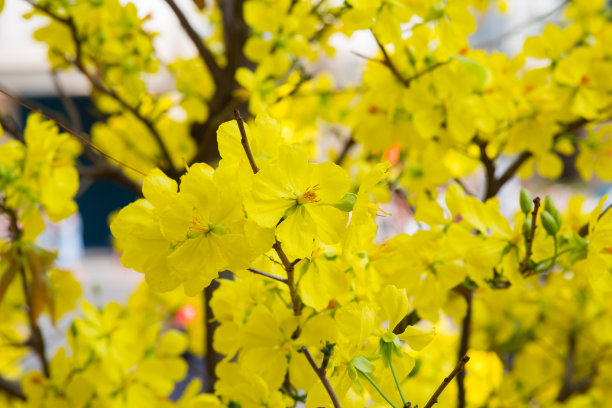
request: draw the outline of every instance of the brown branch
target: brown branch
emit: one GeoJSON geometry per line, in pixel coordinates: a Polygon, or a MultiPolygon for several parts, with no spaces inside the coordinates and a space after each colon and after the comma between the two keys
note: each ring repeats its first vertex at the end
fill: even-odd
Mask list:
{"type": "Polygon", "coordinates": [[[448,64],[450,60],[446,61],[440,62],[435,63],[419,72],[412,76],[408,78],[407,79],[407,80],[409,84],[413,81],[419,78],[424,75],[433,71],[438,68],[448,64]]]}
{"type": "Polygon", "coordinates": [[[241,135],[241,143],[246,154],[251,167],[255,174],[260,170],[257,166],[250,147],[246,133],[243,120],[238,109],[234,109],[234,116],[237,122],[238,127],[241,135]]]}
{"type": "MultiPolygon", "coordinates": [[[[465,295],[467,306],[466,314],[462,322],[460,345],[458,353],[459,357],[458,367],[462,368],[457,372],[453,371],[457,376],[458,394],[458,401],[457,408],[466,408],[465,370],[462,369],[467,360],[463,361],[467,356],[466,356],[469,349],[469,343],[471,332],[472,308],[472,291],[468,291],[465,295]]],[[[429,405],[430,408],[437,400],[437,396],[435,392],[430,402],[436,397],[436,400],[429,405]]],[[[447,386],[443,381],[440,392],[447,386]]]]}
{"type": "Polygon", "coordinates": [[[387,66],[387,62],[384,60],[379,59],[367,56],[368,55],[365,55],[353,50],[351,50],[351,53],[356,56],[360,58],[364,59],[368,61],[379,63],[383,65],[387,66]]]}
{"type": "Polygon", "coordinates": [[[131,179],[119,168],[102,159],[101,157],[95,155],[91,150],[87,149],[85,153],[90,160],[95,157],[94,161],[92,166],[85,166],[81,165],[77,166],[77,170],[80,176],[85,178],[110,180],[126,188],[138,196],[142,196],[142,192],[140,184],[131,179]]]}
{"type": "MultiPolygon", "coordinates": [[[[27,343],[39,358],[45,377],[50,378],[50,373],[49,364],[46,357],[46,352],[45,341],[39,326],[34,315],[33,304],[25,270],[25,263],[23,251],[21,247],[17,247],[20,265],[20,272],[22,280],[22,286],[28,312],[28,319],[30,327],[30,337],[27,343]]],[[[13,210],[3,207],[1,209],[8,217],[10,222],[9,229],[13,241],[19,241],[22,236],[22,231],[19,226],[17,214],[13,210]]]]}
{"type": "Polygon", "coordinates": [[[463,355],[459,360],[456,366],[449,375],[450,376],[445,377],[440,385],[426,404],[423,408],[430,408],[438,402],[438,398],[455,376],[459,377],[464,372],[464,368],[466,364],[470,359],[467,355],[463,355]]]}
{"type": "Polygon", "coordinates": [[[536,227],[537,227],[537,216],[540,205],[541,198],[537,197],[533,199],[534,206],[532,212],[532,219],[530,231],[529,235],[526,241],[526,251],[525,256],[523,260],[520,265],[519,270],[522,274],[527,274],[531,269],[529,265],[529,261],[532,254],[532,250],[536,227]]]}
{"type": "Polygon", "coordinates": [[[393,332],[394,334],[398,335],[404,332],[408,326],[411,326],[417,323],[421,319],[416,309],[412,310],[412,311],[405,315],[403,319],[394,327],[393,332]]]}
{"type": "Polygon", "coordinates": [[[255,274],[259,275],[278,281],[286,284],[288,279],[262,271],[258,270],[254,268],[247,268],[247,270],[255,274]]]}
{"type": "Polygon", "coordinates": [[[338,157],[335,161],[336,165],[341,165],[347,157],[348,153],[351,149],[356,143],[352,136],[347,140],[346,140],[338,157]]]}
{"type": "Polygon", "coordinates": [[[170,154],[159,132],[152,121],[144,116],[139,112],[138,107],[133,106],[129,103],[112,89],[106,87],[106,85],[90,73],[83,60],[82,47],[82,42],[76,25],[72,17],[63,17],[45,7],[39,5],[29,0],[25,0],[33,7],[55,20],[64,24],[68,27],[75,45],[75,59],[72,61],[67,61],[75,65],[79,71],[85,76],[92,86],[100,92],[112,98],[133,115],[146,127],[153,137],[158,145],[164,159],[168,163],[163,167],[169,177],[178,178],[178,174],[174,168],[170,154]]]}
{"type": "Polygon", "coordinates": [[[0,124],[5,132],[9,133],[14,139],[24,142],[24,136],[17,123],[13,117],[9,116],[2,116],[0,113],[0,124]]]}
{"type": "MultiPolygon", "coordinates": [[[[302,312],[302,305],[297,292],[294,273],[294,268],[296,261],[292,262],[290,261],[284,251],[280,242],[276,240],[273,246],[287,274],[286,283],[289,288],[292,304],[292,308],[295,316],[300,316],[302,312]]],[[[241,143],[250,163],[253,173],[256,174],[259,170],[251,151],[243,121],[237,108],[234,112],[241,136],[241,143]]],[[[298,327],[293,335],[294,339],[298,336],[301,329],[298,327]]]]}
{"type": "Polygon", "coordinates": [[[23,290],[28,310],[28,316],[31,332],[31,336],[28,344],[29,344],[34,351],[39,357],[44,375],[48,378],[50,377],[50,371],[49,364],[46,357],[46,350],[45,341],[39,326],[36,320],[36,316],[34,316],[33,303],[31,296],[31,292],[28,284],[22,257],[24,257],[20,249],[19,254],[22,259],[21,273],[23,290]]]}
{"type": "Polygon", "coordinates": [[[69,97],[64,88],[59,78],[58,72],[55,70],[51,70],[51,76],[53,81],[54,87],[65,110],[68,116],[72,130],[76,133],[82,133],[82,123],[80,115],[76,106],[73,100],[69,97]]]}
{"type": "Polygon", "coordinates": [[[69,18],[60,16],[59,14],[55,13],[31,0],[24,0],[37,10],[62,23],[67,24],[69,23],[69,18]]]}
{"type": "Polygon", "coordinates": [[[120,168],[103,159],[94,152],[96,152],[103,156],[136,173],[146,177],[146,174],[131,166],[116,159],[97,147],[84,137],[75,132],[62,123],[46,114],[40,109],[36,110],[31,106],[23,102],[5,90],[0,89],[0,93],[4,94],[16,103],[33,112],[37,112],[46,119],[53,122],[62,129],[78,139],[84,147],[84,155],[95,165],[90,167],[77,166],[80,175],[84,177],[94,177],[113,180],[128,188],[136,194],[139,195],[141,191],[140,185],[129,178],[125,174],[120,168]]]}
{"type": "Polygon", "coordinates": [[[473,48],[486,48],[497,45],[504,40],[509,37],[532,25],[532,24],[541,22],[543,20],[547,19],[559,11],[567,4],[569,3],[569,0],[562,0],[559,4],[549,11],[543,14],[533,17],[526,21],[520,23],[498,36],[491,38],[479,43],[475,44],[473,48]]]}
{"type": "Polygon", "coordinates": [[[221,82],[220,79],[223,74],[222,70],[217,63],[213,55],[189,22],[185,15],[177,5],[174,0],[165,0],[173,11],[188,36],[195,46],[202,60],[210,72],[216,84],[217,83],[221,82]]]}
{"type": "MultiPolygon", "coordinates": [[[[100,179],[106,179],[111,180],[127,188],[137,195],[141,195],[141,188],[139,184],[131,179],[118,167],[103,159],[99,156],[95,154],[93,149],[89,145],[84,144],[85,149],[84,153],[87,158],[92,162],[93,166],[77,166],[77,169],[82,177],[100,179]]],[[[53,70],[51,74],[56,91],[67,113],[71,126],[71,130],[75,133],[82,134],[82,122],[77,108],[74,102],[65,91],[59,79],[57,71],[53,70]]]]}
{"type": "Polygon", "coordinates": [[[498,179],[496,179],[491,192],[492,196],[496,195],[499,191],[515,174],[519,169],[527,160],[531,158],[533,154],[530,152],[522,152],[515,160],[504,172],[498,179]]]}
{"type": "Polygon", "coordinates": [[[196,123],[192,125],[191,133],[198,146],[198,150],[191,162],[215,162],[219,156],[216,132],[220,124],[232,118],[233,109],[240,106],[241,101],[235,97],[234,91],[239,87],[234,77],[238,67],[247,67],[254,70],[255,65],[244,56],[243,50],[250,33],[250,28],[244,20],[243,9],[244,0],[226,0],[218,3],[222,16],[223,34],[225,46],[226,65],[222,68],[223,74],[217,80],[215,84],[215,91],[208,105],[210,114],[205,123],[196,123]]]}
{"type": "MultiPolygon", "coordinates": [[[[383,54],[384,60],[382,61],[376,59],[366,58],[375,62],[379,62],[383,64],[388,67],[395,77],[406,87],[410,87],[411,83],[415,80],[433,71],[438,68],[447,64],[451,61],[450,60],[442,62],[435,63],[412,76],[407,78],[402,75],[397,68],[383,45],[374,34],[373,34],[379,48],[383,54]]],[[[355,53],[356,56],[364,57],[364,56],[355,53]]]]}
{"type": "MultiPolygon", "coordinates": [[[[583,225],[582,225],[578,231],[578,233],[581,237],[585,237],[588,235],[589,231],[589,222],[588,222],[583,225]]],[[[600,220],[612,207],[612,205],[609,205],[608,207],[604,209],[600,215],[598,216],[598,220],[600,220]]]]}
{"type": "Polygon", "coordinates": [[[493,197],[496,193],[496,183],[495,174],[496,170],[494,161],[490,158],[488,156],[486,151],[487,143],[483,141],[479,141],[478,144],[480,151],[480,162],[484,165],[485,171],[485,187],[484,202],[488,199],[493,197]]]}
{"type": "Polygon", "coordinates": [[[8,380],[0,377],[0,390],[5,391],[8,395],[21,400],[25,401],[26,399],[25,395],[24,395],[19,382],[13,381],[8,380]]]}
{"type": "Polygon", "coordinates": [[[395,65],[392,61],[383,44],[379,41],[377,37],[373,34],[378,46],[382,53],[384,58],[385,64],[390,70],[397,79],[406,87],[410,87],[410,81],[406,78],[400,73],[395,65]]]}
{"type": "Polygon", "coordinates": [[[326,375],[326,365],[318,366],[309,352],[307,348],[304,345],[300,350],[304,355],[324,386],[335,408],[339,408],[341,407],[338,399],[326,375]]]}
{"type": "MultiPolygon", "coordinates": [[[[295,285],[294,263],[289,261],[287,256],[283,251],[281,243],[278,241],[276,241],[273,246],[279,257],[284,267],[287,274],[287,284],[289,288],[292,304],[292,308],[295,316],[301,316],[302,312],[302,304],[298,296],[296,284],[295,285]]],[[[294,339],[298,337],[300,332],[300,328],[298,327],[293,335],[294,339]]]]}
{"type": "MultiPolygon", "coordinates": [[[[518,155],[518,156],[515,160],[498,179],[496,179],[491,192],[492,196],[497,194],[502,187],[513,177],[523,164],[533,156],[533,152],[525,151],[518,155]]],[[[572,122],[563,125],[563,130],[554,135],[553,140],[558,140],[563,135],[569,132],[574,132],[590,122],[588,119],[580,118],[572,122]]]]}
{"type": "Polygon", "coordinates": [[[592,384],[595,375],[595,371],[581,380],[577,381],[574,380],[575,369],[576,337],[575,333],[571,333],[569,337],[568,351],[566,359],[566,370],[562,386],[557,396],[556,401],[560,402],[564,402],[572,396],[572,395],[586,392],[592,384]]]}
{"type": "MultiPolygon", "coordinates": [[[[91,85],[99,91],[111,97],[128,111],[146,127],[156,142],[167,165],[160,165],[170,178],[178,178],[178,174],[173,164],[169,151],[166,146],[161,135],[152,121],[141,114],[137,107],[131,105],[113,90],[108,88],[88,71],[80,60],[72,61],[75,65],[89,81],[91,85]]],[[[77,48],[81,47],[77,44],[77,48]]]]}

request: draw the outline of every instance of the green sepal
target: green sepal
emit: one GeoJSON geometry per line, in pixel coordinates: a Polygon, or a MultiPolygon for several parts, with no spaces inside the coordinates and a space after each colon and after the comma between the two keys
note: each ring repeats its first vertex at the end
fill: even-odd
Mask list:
{"type": "Polygon", "coordinates": [[[216,225],[210,229],[210,233],[211,232],[217,235],[223,235],[228,233],[228,232],[227,228],[223,225],[216,225]]]}
{"type": "Polygon", "coordinates": [[[401,342],[397,335],[392,332],[386,332],[380,337],[376,355],[377,354],[382,356],[385,367],[388,367],[394,354],[398,357],[402,357],[402,351],[401,342]]]}
{"type": "Polygon", "coordinates": [[[347,212],[348,212],[352,211],[357,199],[357,195],[353,193],[347,192],[340,200],[333,204],[331,205],[334,207],[342,211],[347,212]]]}
{"type": "Polygon", "coordinates": [[[365,373],[369,374],[374,372],[375,371],[375,367],[373,363],[372,364],[370,360],[363,356],[358,356],[354,358],[351,361],[350,365],[355,368],[357,372],[365,373]]]}

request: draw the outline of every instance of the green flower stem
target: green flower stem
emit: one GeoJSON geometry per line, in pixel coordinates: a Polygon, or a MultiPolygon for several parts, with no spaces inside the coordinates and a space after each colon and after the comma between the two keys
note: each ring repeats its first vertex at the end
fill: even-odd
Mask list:
{"type": "Polygon", "coordinates": [[[396,372],[394,368],[393,361],[391,354],[389,354],[389,365],[398,390],[404,407],[405,406],[407,405],[407,401],[404,395],[399,382],[396,372]]]}
{"type": "MultiPolygon", "coordinates": [[[[538,262],[541,264],[543,264],[552,261],[561,256],[573,250],[573,248],[568,248],[564,250],[560,252],[559,252],[551,257],[542,260],[538,262]]],[[[549,265],[552,266],[552,265],[553,264],[549,265]]]]}
{"type": "Polygon", "coordinates": [[[372,385],[383,398],[394,408],[398,408],[382,390],[376,383],[367,373],[359,371],[360,374],[369,381],[372,385]]]}

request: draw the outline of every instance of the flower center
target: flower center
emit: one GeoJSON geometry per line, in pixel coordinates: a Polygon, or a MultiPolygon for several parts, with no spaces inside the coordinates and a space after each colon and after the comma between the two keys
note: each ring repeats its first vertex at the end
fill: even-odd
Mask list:
{"type": "Polygon", "coordinates": [[[199,217],[195,216],[190,220],[188,232],[188,236],[190,236],[199,233],[204,233],[209,232],[211,228],[209,223],[206,223],[202,221],[199,217]]]}
{"type": "Polygon", "coordinates": [[[314,203],[321,201],[319,200],[321,199],[317,198],[316,191],[319,190],[320,186],[319,184],[315,184],[317,185],[309,186],[303,194],[297,198],[297,204],[314,203]]]}

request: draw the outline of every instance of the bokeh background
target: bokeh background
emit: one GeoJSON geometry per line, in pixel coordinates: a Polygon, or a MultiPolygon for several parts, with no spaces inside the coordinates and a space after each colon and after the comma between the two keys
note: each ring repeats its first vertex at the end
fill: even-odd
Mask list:
{"type": "MultiPolygon", "coordinates": [[[[82,283],[85,296],[91,302],[101,305],[111,300],[123,301],[142,280],[142,275],[125,269],[120,265],[118,255],[112,251],[112,239],[108,227],[108,216],[136,198],[133,193],[109,181],[96,181],[82,184],[78,196],[79,213],[56,224],[49,223],[46,231],[38,243],[45,247],[57,250],[59,266],[73,270],[82,283]]],[[[32,33],[44,22],[40,19],[26,20],[21,16],[32,8],[24,0],[7,0],[4,11],[0,15],[0,86],[35,107],[41,107],[52,116],[63,123],[68,123],[61,99],[62,95],[72,99],[80,117],[81,130],[87,132],[96,119],[89,97],[89,83],[77,72],[52,73],[48,64],[46,46],[33,40],[32,33]]],[[[566,1],[554,0],[510,0],[504,13],[496,8],[478,16],[479,29],[470,39],[472,47],[499,51],[512,55],[518,52],[527,36],[538,34],[548,22],[560,20],[561,7],[566,1]]],[[[180,56],[187,57],[196,56],[196,51],[165,2],[160,0],[133,0],[141,16],[149,16],[146,29],[159,33],[154,41],[160,60],[171,61],[180,56]]],[[[338,51],[333,59],[318,61],[312,70],[324,69],[331,72],[340,86],[359,82],[365,56],[375,56],[378,51],[377,44],[367,32],[358,33],[349,38],[339,35],[331,38],[338,51]]],[[[380,239],[401,232],[412,232],[418,228],[412,217],[410,209],[399,196],[382,208],[393,215],[380,219],[380,239]]],[[[570,189],[576,191],[572,166],[568,164],[564,179],[566,184],[544,185],[545,181],[531,181],[533,189],[548,191],[561,206],[567,201],[570,189]]],[[[0,114],[14,119],[14,125],[22,129],[28,112],[0,94],[0,114]]],[[[500,201],[504,212],[511,214],[518,204],[515,198],[521,186],[516,179],[504,189],[500,201]]],[[[169,74],[162,72],[147,79],[149,88],[155,92],[171,90],[175,82],[169,74]]],[[[185,12],[193,27],[204,36],[210,28],[198,14],[189,14],[191,0],[176,1],[185,12]]],[[[49,341],[51,352],[61,344],[65,327],[53,328],[49,322],[43,322],[43,330],[49,341]]],[[[610,188],[604,184],[581,184],[579,191],[591,197],[592,205],[610,188]]],[[[471,191],[480,191],[482,179],[477,175],[466,184],[471,191]]]]}

